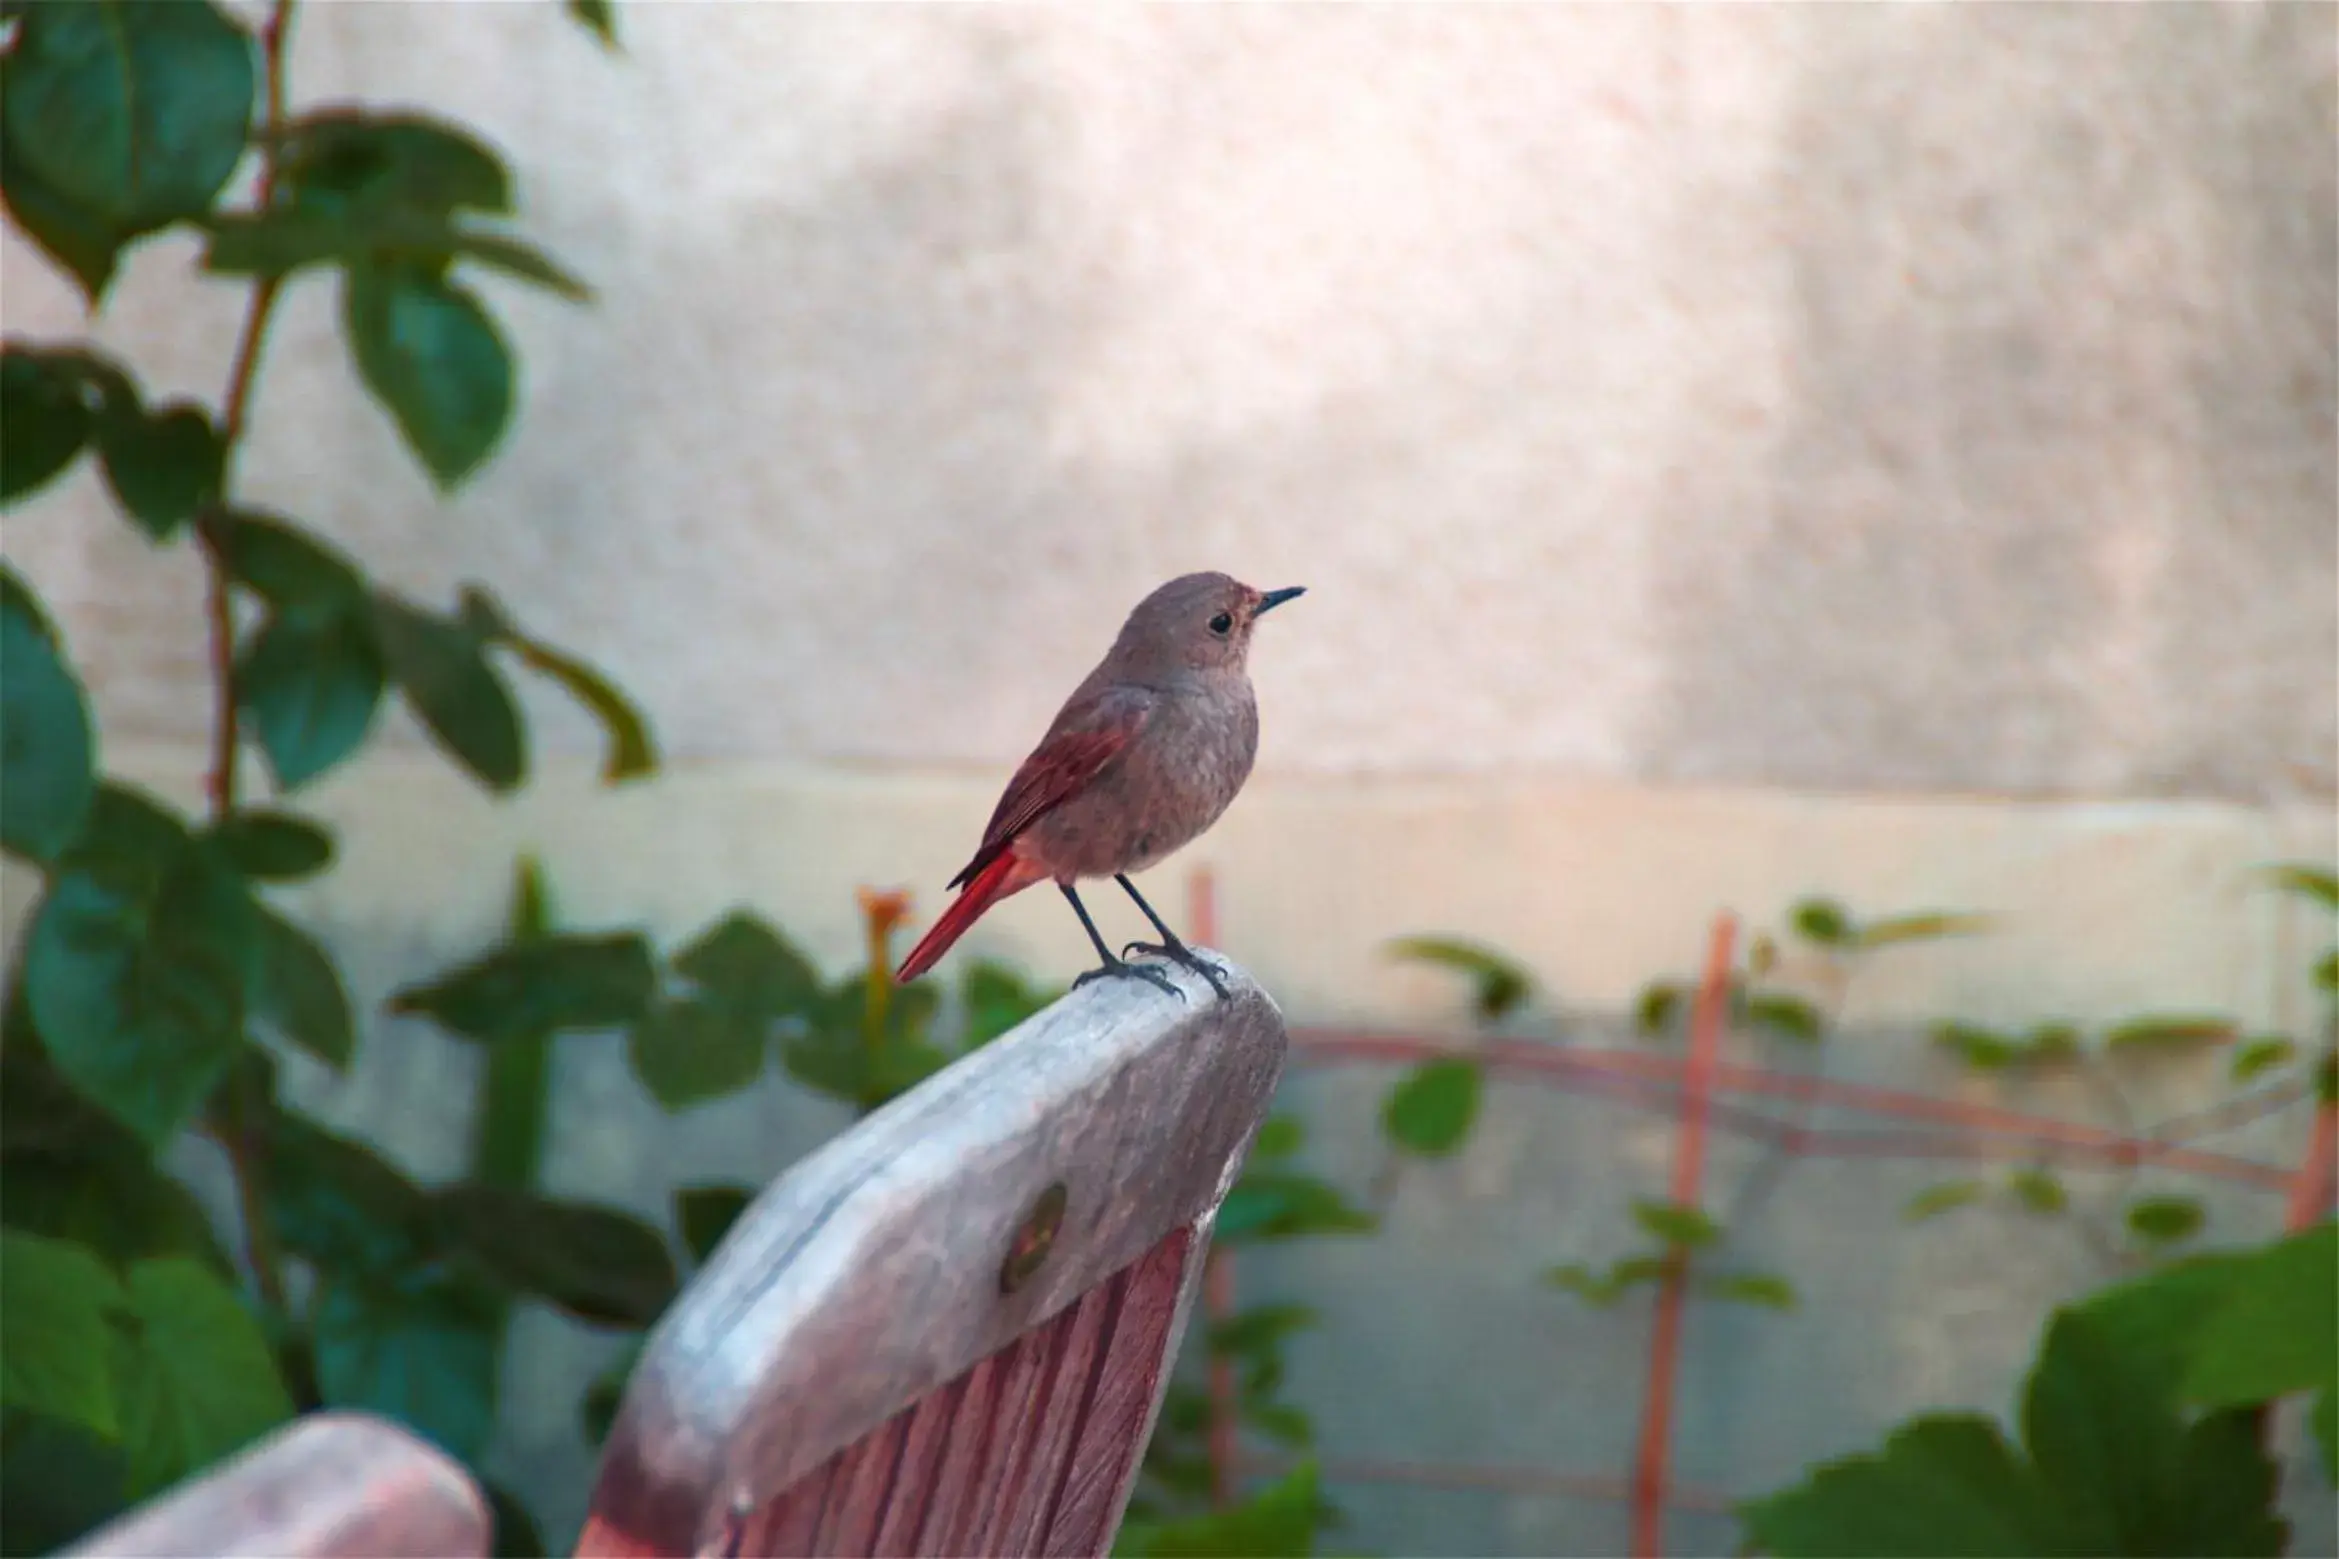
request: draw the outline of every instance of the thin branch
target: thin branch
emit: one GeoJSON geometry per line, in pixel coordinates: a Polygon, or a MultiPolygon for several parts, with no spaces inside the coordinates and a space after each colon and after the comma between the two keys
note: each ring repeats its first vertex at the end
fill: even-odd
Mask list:
{"type": "MultiPolygon", "coordinates": [[[[224,820],[235,810],[238,753],[240,744],[238,699],[234,681],[234,608],[218,510],[214,509],[197,524],[207,572],[207,616],[215,699],[210,801],[214,822],[224,820]]],[[[221,1138],[236,1180],[247,1260],[264,1301],[279,1315],[287,1310],[282,1265],[268,1217],[261,1115],[266,1101],[259,1096],[245,1071],[232,1082],[234,1120],[221,1138]]],[[[278,278],[265,276],[255,284],[232,364],[220,424],[223,447],[222,488],[225,492],[246,424],[260,353],[279,289],[278,278]]],[[[267,210],[276,196],[279,148],[286,119],[285,57],[295,0],[277,0],[261,31],[266,97],[266,120],[260,142],[259,210],[267,210]]]]}

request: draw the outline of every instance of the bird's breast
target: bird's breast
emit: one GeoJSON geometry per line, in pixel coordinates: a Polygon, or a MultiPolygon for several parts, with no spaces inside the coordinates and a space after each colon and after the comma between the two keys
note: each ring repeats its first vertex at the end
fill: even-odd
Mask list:
{"type": "Polygon", "coordinates": [[[1214,823],[1244,786],[1255,759],[1258,732],[1256,706],[1246,678],[1161,693],[1140,735],[1079,795],[1058,806],[1035,824],[1021,847],[1059,878],[1097,877],[1144,870],[1185,846],[1214,823]]]}

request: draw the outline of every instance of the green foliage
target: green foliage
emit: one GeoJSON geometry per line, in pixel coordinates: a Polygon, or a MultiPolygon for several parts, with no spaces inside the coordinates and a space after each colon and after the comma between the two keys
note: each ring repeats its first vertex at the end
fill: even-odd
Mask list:
{"type": "Polygon", "coordinates": [[[2334,912],[2339,912],[2339,877],[2329,867],[2305,863],[2291,863],[2266,869],[2265,875],[2280,889],[2308,899],[2334,912]]]}
{"type": "Polygon", "coordinates": [[[1443,1058],[1420,1063],[1390,1091],[1383,1109],[1383,1128],[1391,1144],[1402,1150],[1425,1157],[1442,1157],[1460,1150],[1477,1115],[1485,1081],[1481,1065],[1466,1058],[1443,1058]]]}
{"type": "Polygon", "coordinates": [[[2027,1167],[2016,1171],[2008,1177],[2007,1188],[2022,1207],[2037,1215],[2054,1215],[2066,1211],[2069,1202],[2068,1193],[2061,1180],[2048,1169],[2041,1167],[2027,1167]]]}
{"type": "Polygon", "coordinates": [[[2275,1554],[2283,1547],[2287,1526],[2276,1511],[2277,1470],[2261,1443],[2257,1408],[2292,1392],[2315,1391],[2326,1421],[2339,1344],[2332,1275],[2339,1255],[2329,1222],[2251,1253],[2185,1262],[2092,1296],[2052,1318],[2026,1388],[2018,1447],[1988,1420],[1955,1415],[1917,1418],[1894,1432],[1879,1451],[1818,1467],[1797,1485],[1751,1503],[1742,1512],[1756,1546],[1776,1555],[2117,1554],[2275,1554]]]}
{"type": "Polygon", "coordinates": [[[753,1198],[750,1187],[730,1184],[708,1184],[679,1187],[674,1196],[676,1228],[694,1263],[703,1264],[753,1198]]]}
{"type": "Polygon", "coordinates": [[[2249,1040],[2236,1048],[2230,1067],[2231,1078],[2237,1084],[2249,1081],[2263,1073],[2287,1065],[2296,1057],[2297,1048],[2293,1042],[2281,1036],[2263,1036],[2249,1040]]]}
{"type": "Polygon", "coordinates": [[[233,19],[208,0],[143,5],[133,0],[88,0],[88,4],[26,6],[17,16],[17,34],[0,69],[0,118],[8,153],[0,174],[9,212],[21,229],[78,281],[94,306],[114,275],[120,250],[139,237],[207,211],[242,158],[255,103],[256,80],[251,39],[233,19]]]}
{"type": "Polygon", "coordinates": [[[2204,1209],[2197,1198],[2174,1195],[2160,1195],[2140,1199],[2130,1204],[2125,1213],[2125,1220],[2131,1235],[2144,1244],[2158,1246],[2183,1242],[2198,1233],[2205,1219],[2204,1209]]]}
{"type": "Polygon", "coordinates": [[[0,847],[34,862],[53,861],[78,834],[94,793],[95,735],[84,692],[63,659],[57,639],[30,592],[12,570],[0,569],[0,661],[7,669],[0,681],[0,847]]]}
{"type": "Polygon", "coordinates": [[[1514,961],[1483,945],[1463,939],[1439,936],[1415,936],[1392,941],[1387,950],[1390,956],[1402,960],[1426,963],[1462,974],[1472,982],[1474,1012],[1481,1022],[1495,1023],[1524,1004],[1533,993],[1533,981],[1514,961]]]}
{"type": "Polygon", "coordinates": [[[1124,1526],[1111,1552],[1120,1559],[1294,1559],[1314,1553],[1319,1507],[1317,1464],[1305,1461],[1267,1488],[1225,1509],[1173,1521],[1151,1523],[1131,1522],[1124,1526]]]}
{"type": "Polygon", "coordinates": [[[81,1244],[0,1228],[0,1405],[50,1415],[110,1439],[120,1435],[110,1318],[126,1305],[121,1286],[105,1263],[81,1244]]]}
{"type": "MultiPolygon", "coordinates": [[[[408,111],[367,107],[284,114],[283,0],[258,35],[214,0],[90,0],[6,8],[0,73],[0,188],[13,226],[75,279],[95,310],[131,244],[173,226],[200,229],[213,274],[254,278],[241,344],[219,406],[148,394],[128,367],[76,340],[0,346],[0,505],[35,498],[88,453],[120,517],[153,547],[193,538],[219,608],[209,623],[221,768],[199,821],[100,773],[92,712],[68,648],[27,580],[0,568],[0,847],[39,871],[41,888],[5,991],[0,1066],[0,1439],[0,1548],[32,1552],[68,1541],[133,1500],[218,1460],[293,1412],[336,1403],[385,1411],[467,1456],[488,1443],[504,1315],[515,1298],[536,1298],[592,1324],[637,1331],[669,1303],[679,1278],[666,1233],[612,1209],[545,1198],[531,1188],[547,1040],[564,1029],[634,1025],[650,1008],[658,973],[640,937],[568,938],[516,921],[513,947],[406,991],[398,1006],[494,1044],[490,1081],[536,1090],[534,1118],[491,1088],[479,1177],[426,1190],[368,1147],[321,1129],[275,1099],[273,1046],[346,1069],[359,1041],[348,992],[328,946],[266,894],[329,869],[338,841],[316,818],[238,796],[237,743],[257,748],[279,792],[309,785],[356,755],[394,687],[447,755],[493,790],[524,779],[528,740],[502,664],[547,677],[602,722],[611,782],[654,770],[657,752],[639,712],[592,666],[527,634],[476,587],[447,615],[397,598],[298,521],[242,500],[230,478],[279,289],[314,268],[338,272],[358,372],[442,489],[473,474],[506,431],[515,369],[501,329],[452,269],[487,270],[581,300],[584,287],[514,235],[479,220],[512,212],[512,179],[493,149],[465,128],[408,111]],[[160,1153],[190,1131],[216,1138],[253,1221],[245,1254],[233,1261],[160,1153]]],[[[499,1544],[542,1551],[523,1512],[499,1500],[499,1544]]]]}
{"type": "Polygon", "coordinates": [[[2229,1020],[2213,1016],[2177,1015],[2152,1015],[2132,1019],[2108,1030],[2103,1041],[2107,1053],[2115,1055],[2184,1050],[2203,1045],[2223,1042],[2233,1038],[2233,1027],[2229,1020]]]}
{"type": "Polygon", "coordinates": [[[1636,1199],[1632,1205],[1633,1217],[1643,1230],[1666,1246],[1685,1251],[1705,1248],[1719,1243],[1724,1231],[1706,1212],[1695,1206],[1636,1199]]]}
{"type": "Polygon", "coordinates": [[[1988,1193],[1988,1187],[1982,1182],[1971,1178],[1934,1184],[1913,1196],[1903,1208],[1903,1218],[1909,1222],[1922,1222],[1983,1199],[1988,1193]]]}

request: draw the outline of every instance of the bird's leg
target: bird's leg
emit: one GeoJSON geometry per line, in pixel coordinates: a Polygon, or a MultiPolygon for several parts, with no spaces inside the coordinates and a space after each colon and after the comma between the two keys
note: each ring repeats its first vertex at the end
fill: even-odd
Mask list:
{"type": "Polygon", "coordinates": [[[1139,893],[1125,874],[1118,874],[1115,879],[1130,896],[1163,939],[1159,945],[1133,941],[1122,951],[1162,956],[1200,975],[1221,1000],[1227,998],[1229,994],[1216,969],[1181,941],[1139,893]]]}
{"type": "Polygon", "coordinates": [[[1111,977],[1127,977],[1140,979],[1184,1000],[1184,993],[1171,981],[1157,970],[1129,963],[1115,956],[1101,936],[1070,882],[1060,882],[1059,886],[1075,912],[1102,960],[1101,967],[1082,974],[1073,983],[1074,990],[1096,979],[1111,977]]]}

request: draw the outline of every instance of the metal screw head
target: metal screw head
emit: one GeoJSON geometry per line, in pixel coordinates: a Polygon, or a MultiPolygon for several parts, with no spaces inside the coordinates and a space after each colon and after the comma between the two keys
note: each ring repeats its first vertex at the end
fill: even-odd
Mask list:
{"type": "Polygon", "coordinates": [[[1000,1273],[1001,1294],[1013,1294],[1043,1265],[1051,1252],[1068,1207],[1068,1189],[1064,1182],[1058,1180],[1041,1192],[1017,1228],[1010,1242],[1000,1273]]]}

